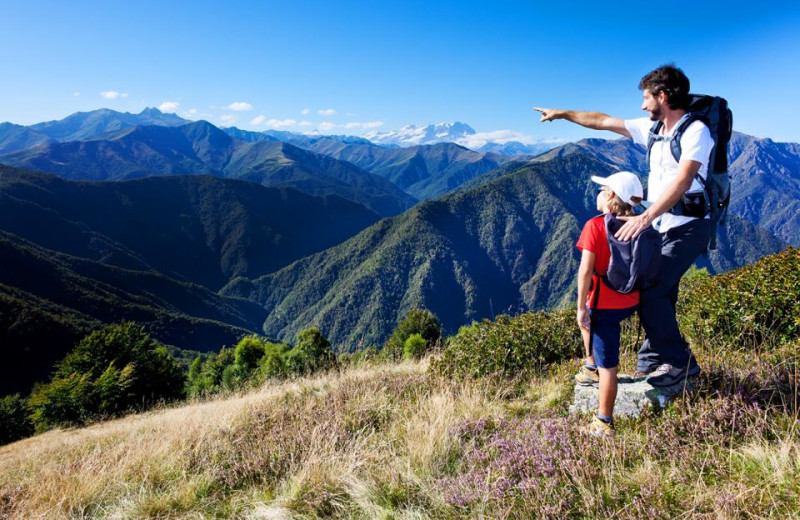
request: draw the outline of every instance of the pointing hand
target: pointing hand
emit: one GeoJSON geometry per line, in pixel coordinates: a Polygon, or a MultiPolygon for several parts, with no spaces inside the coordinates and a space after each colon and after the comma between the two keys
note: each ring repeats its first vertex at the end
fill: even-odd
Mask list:
{"type": "Polygon", "coordinates": [[[535,107],[532,109],[541,113],[540,122],[545,122],[550,121],[561,118],[561,112],[560,110],[549,108],[535,107]]]}

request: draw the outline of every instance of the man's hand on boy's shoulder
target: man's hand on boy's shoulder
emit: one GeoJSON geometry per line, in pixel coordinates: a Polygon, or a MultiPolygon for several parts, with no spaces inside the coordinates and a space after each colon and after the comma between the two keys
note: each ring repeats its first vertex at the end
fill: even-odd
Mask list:
{"type": "Polygon", "coordinates": [[[618,240],[626,241],[634,238],[651,225],[653,218],[646,212],[640,215],[629,217],[619,217],[619,220],[623,220],[626,222],[623,225],[614,235],[618,240]]]}

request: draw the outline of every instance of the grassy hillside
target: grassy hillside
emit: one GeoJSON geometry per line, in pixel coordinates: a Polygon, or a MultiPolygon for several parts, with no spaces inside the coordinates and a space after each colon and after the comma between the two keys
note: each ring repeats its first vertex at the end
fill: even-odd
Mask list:
{"type": "MultiPolygon", "coordinates": [[[[254,392],[108,422],[80,430],[50,432],[0,449],[0,514],[11,520],[39,516],[51,518],[364,518],[623,518],[788,518],[798,513],[800,439],[796,428],[797,410],[749,402],[739,394],[743,379],[766,387],[778,366],[761,359],[736,368],[730,364],[709,366],[709,353],[702,351],[700,361],[713,372],[701,382],[704,393],[678,400],[665,414],[618,422],[618,439],[605,444],[580,431],[587,418],[564,415],[575,364],[568,361],[522,381],[450,380],[432,375],[424,363],[368,366],[282,384],[268,384],[254,392]]],[[[634,366],[629,344],[624,361],[628,369],[634,366]]]]}
{"type": "Polygon", "coordinates": [[[665,414],[619,423],[617,440],[603,444],[580,431],[586,418],[562,415],[572,363],[515,385],[486,382],[456,383],[430,376],[422,363],[364,368],[278,385],[268,385],[256,392],[96,425],[83,430],[49,433],[0,449],[0,511],[9,519],[41,516],[64,518],[405,518],[659,518],[788,518],[798,513],[800,439],[787,423],[797,417],[775,409],[763,410],[730,393],[681,400],[665,414]]]}
{"type": "MultiPolygon", "coordinates": [[[[568,340],[548,365],[517,357],[522,364],[508,371],[487,370],[488,378],[457,372],[445,377],[440,369],[450,347],[488,348],[501,336],[512,353],[529,348],[524,336],[550,320],[560,333],[577,337],[577,327],[553,315],[527,315],[474,325],[495,331],[491,334],[470,336],[467,330],[448,340],[444,350],[421,362],[369,364],[286,382],[270,382],[255,390],[66,431],[52,431],[0,448],[0,518],[199,518],[340,519],[569,518],[671,519],[678,518],[792,518],[800,514],[800,393],[800,329],[796,321],[800,303],[800,254],[792,249],[749,267],[712,278],[696,273],[687,279],[678,311],[703,369],[693,392],[684,394],[660,413],[652,412],[636,419],[617,419],[617,438],[601,442],[583,433],[586,417],[568,415],[577,350],[568,340]],[[729,314],[723,311],[725,303],[738,302],[729,314]]],[[[630,372],[635,366],[635,327],[629,323],[623,334],[621,368],[630,372]]]]}

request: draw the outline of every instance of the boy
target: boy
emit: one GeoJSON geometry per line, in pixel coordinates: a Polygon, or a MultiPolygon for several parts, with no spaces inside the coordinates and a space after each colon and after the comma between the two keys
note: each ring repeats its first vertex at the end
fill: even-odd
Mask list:
{"type": "MultiPolygon", "coordinates": [[[[578,383],[586,385],[599,383],[599,405],[597,414],[590,425],[589,431],[592,435],[610,437],[614,436],[613,421],[613,409],[617,391],[617,367],[619,359],[620,322],[634,313],[639,303],[639,291],[624,294],[615,291],[602,281],[608,269],[610,254],[603,214],[591,219],[585,224],[576,246],[582,252],[578,276],[577,320],[581,331],[587,356],[584,364],[575,378],[578,383]]],[[[619,217],[633,215],[633,207],[642,202],[643,190],[639,178],[631,172],[618,172],[606,178],[591,176],[592,181],[600,185],[597,193],[596,208],[603,213],[612,213],[619,217]]]]}

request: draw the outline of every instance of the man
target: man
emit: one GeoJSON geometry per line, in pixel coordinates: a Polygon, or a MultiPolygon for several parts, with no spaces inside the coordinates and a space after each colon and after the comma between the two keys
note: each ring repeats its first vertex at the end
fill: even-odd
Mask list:
{"type": "Polygon", "coordinates": [[[687,343],[680,333],[675,312],[680,279],[707,246],[712,230],[708,216],[692,217],[681,214],[680,203],[685,194],[701,193],[704,187],[694,178],[698,174],[705,179],[714,142],[706,125],[700,121],[693,121],[681,136],[681,160],[675,161],[670,149],[670,140],[679,123],[686,115],[690,83],[683,71],[673,65],[666,65],[651,71],[638,83],[643,95],[642,110],[649,112],[649,118],[622,120],[602,113],[562,110],[536,107],[542,122],[564,119],[591,129],[611,131],[633,139],[636,143],[646,146],[653,122],[661,121],[661,128],[649,155],[648,208],[640,215],[629,218],[615,236],[623,240],[631,239],[651,224],[662,234],[662,277],[658,286],[642,291],[639,315],[647,336],[638,354],[637,377],[647,376],[647,381],[654,386],[670,386],[699,373],[700,369],[687,343]]]}

